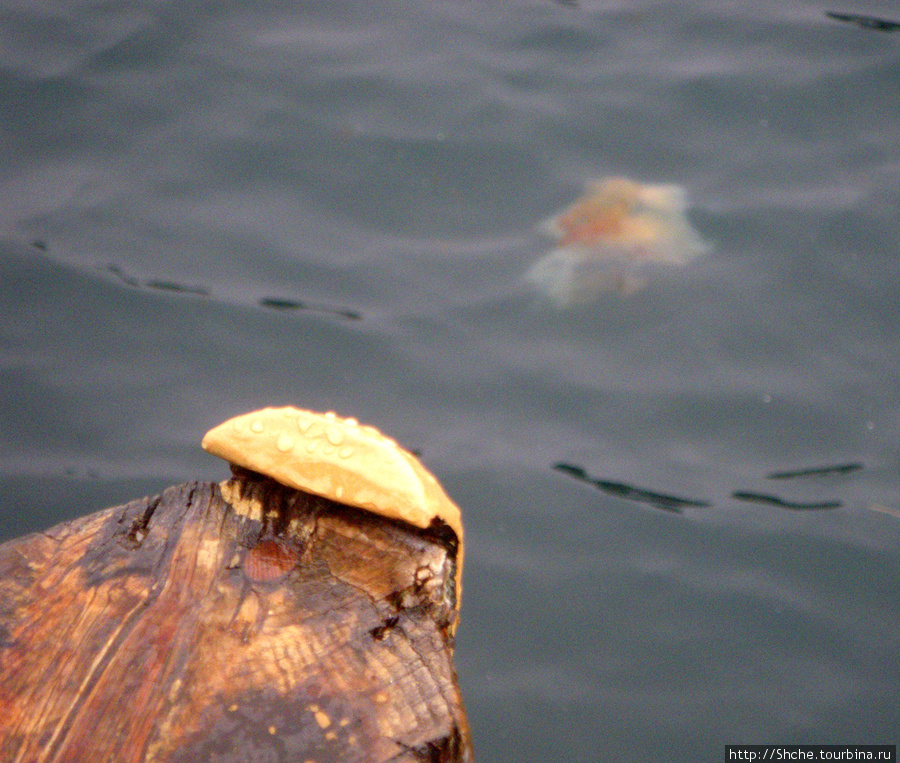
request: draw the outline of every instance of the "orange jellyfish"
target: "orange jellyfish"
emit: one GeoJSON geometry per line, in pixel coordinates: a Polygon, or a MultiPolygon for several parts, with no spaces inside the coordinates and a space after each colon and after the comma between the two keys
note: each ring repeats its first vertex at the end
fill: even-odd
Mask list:
{"type": "Polygon", "coordinates": [[[587,183],[585,195],[540,226],[544,232],[558,240],[557,246],[534,263],[524,276],[560,307],[587,302],[606,290],[629,294],[644,288],[648,271],[655,266],[684,266],[711,249],[686,218],[687,199],[685,189],[676,185],[645,185],[624,177],[609,177],[587,183]]]}

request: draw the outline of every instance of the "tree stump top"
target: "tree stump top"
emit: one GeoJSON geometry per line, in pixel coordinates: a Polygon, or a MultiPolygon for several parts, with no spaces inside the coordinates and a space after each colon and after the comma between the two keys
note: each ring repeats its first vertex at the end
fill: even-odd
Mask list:
{"type": "Polygon", "coordinates": [[[0,545],[0,760],[25,762],[264,761],[471,761],[471,741],[452,662],[460,539],[444,525],[421,528],[285,486],[254,472],[236,469],[234,478],[221,484],[191,483],[0,545]]]}

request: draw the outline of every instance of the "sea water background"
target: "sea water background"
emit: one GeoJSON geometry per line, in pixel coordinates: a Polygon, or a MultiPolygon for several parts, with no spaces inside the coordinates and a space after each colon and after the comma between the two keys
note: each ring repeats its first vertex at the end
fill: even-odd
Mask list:
{"type": "Polygon", "coordinates": [[[467,564],[457,663],[480,761],[719,760],[727,743],[894,743],[900,736],[900,257],[900,36],[830,20],[825,10],[898,17],[896,3],[552,2],[54,2],[5,1],[0,12],[0,438],[0,535],[10,537],[194,479],[221,480],[228,468],[198,449],[203,431],[233,414],[273,404],[332,410],[375,424],[418,452],[465,511],[467,564]],[[685,185],[692,196],[692,219],[715,253],[627,298],[610,293],[591,306],[559,312],[522,287],[521,273],[550,246],[535,225],[578,195],[583,180],[608,173],[685,185]],[[581,466],[593,477],[709,503],[678,514],[600,491],[552,467],[561,462],[581,466]],[[864,465],[845,475],[770,480],[771,471],[845,463],[864,465]],[[840,502],[837,509],[795,510],[733,498],[741,490],[807,503],[840,502]],[[318,309],[283,309],[300,301],[359,313],[359,319],[318,309]]]}

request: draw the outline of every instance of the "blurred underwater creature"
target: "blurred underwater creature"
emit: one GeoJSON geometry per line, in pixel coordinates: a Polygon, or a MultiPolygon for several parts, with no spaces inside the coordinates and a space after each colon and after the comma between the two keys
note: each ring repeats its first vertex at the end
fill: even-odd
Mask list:
{"type": "Polygon", "coordinates": [[[534,263],[525,274],[525,278],[558,305],[563,307],[591,301],[604,291],[617,291],[623,294],[635,293],[645,285],[647,271],[654,265],[683,266],[709,251],[710,247],[697,232],[686,217],[687,197],[684,189],[677,185],[645,185],[624,177],[608,177],[587,183],[585,195],[540,226],[542,231],[558,240],[558,245],[534,263]]]}

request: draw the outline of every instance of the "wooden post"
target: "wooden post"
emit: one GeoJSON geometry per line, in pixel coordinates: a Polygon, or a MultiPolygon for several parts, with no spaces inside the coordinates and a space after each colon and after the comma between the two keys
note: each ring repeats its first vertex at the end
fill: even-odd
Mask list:
{"type": "Polygon", "coordinates": [[[424,530],[283,486],[259,474],[235,468],[235,479],[220,484],[191,483],[0,545],[0,760],[24,763],[186,761],[366,761],[471,761],[471,743],[452,661],[456,607],[457,536],[438,525],[424,530]]]}

